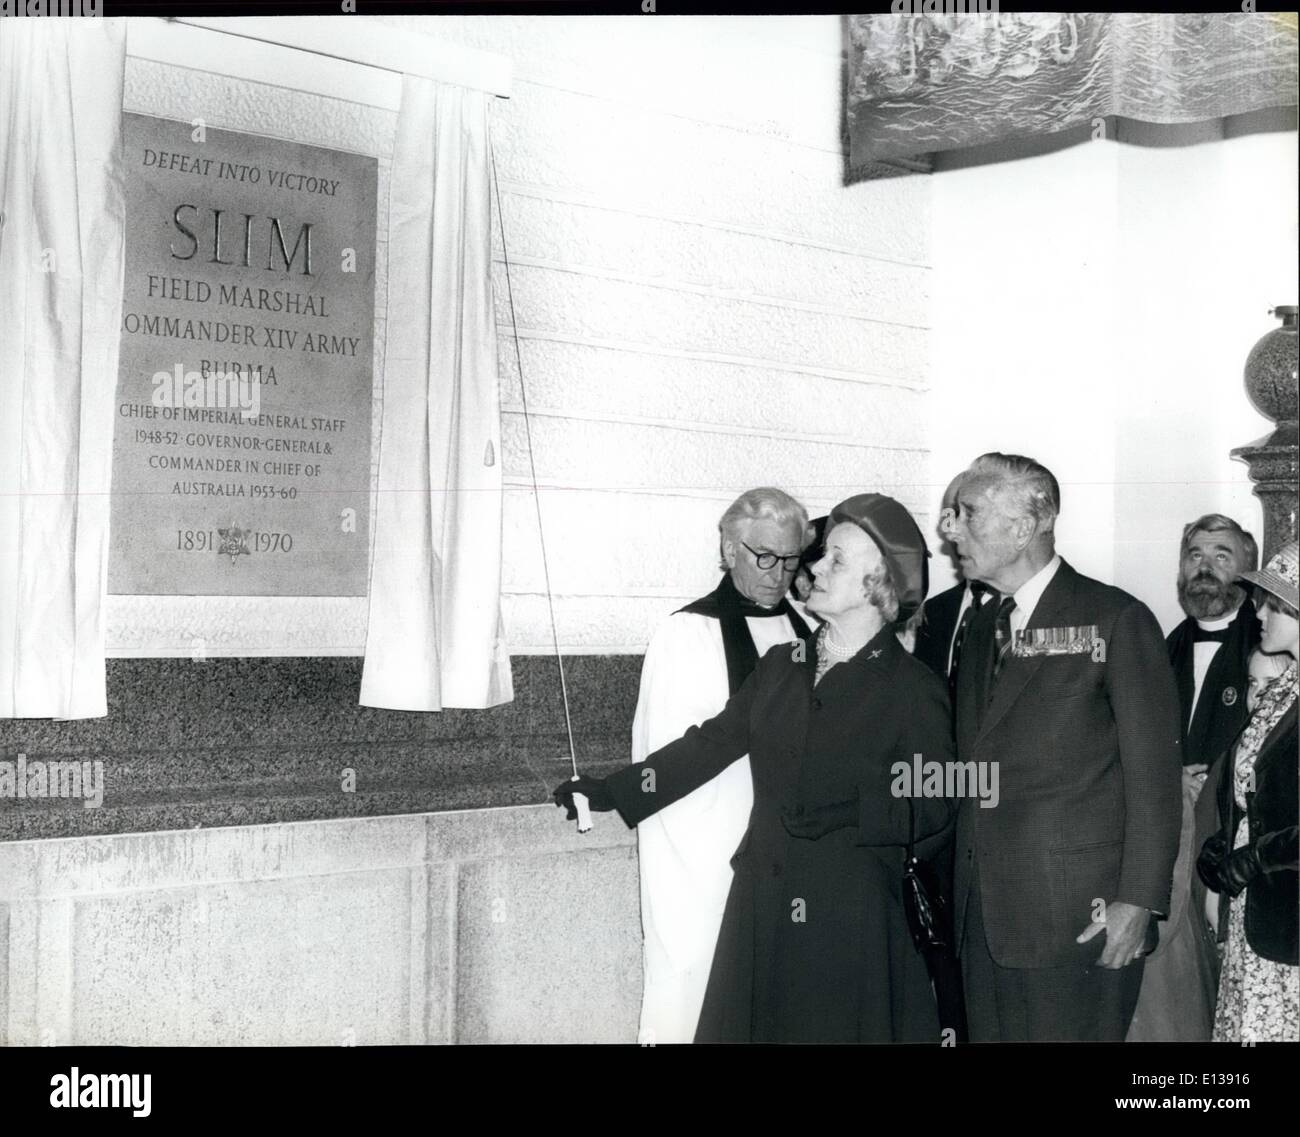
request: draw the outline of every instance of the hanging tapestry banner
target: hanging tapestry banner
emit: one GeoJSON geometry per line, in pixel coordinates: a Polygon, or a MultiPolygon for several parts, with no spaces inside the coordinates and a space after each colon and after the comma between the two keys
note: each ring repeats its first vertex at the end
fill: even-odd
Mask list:
{"type": "MultiPolygon", "coordinates": [[[[1295,13],[1000,13],[972,3],[970,14],[919,14],[850,16],[847,107],[851,165],[921,159],[928,154],[1009,139],[1042,136],[1112,116],[1165,124],[1198,122],[1297,103],[1297,37],[1295,13]]],[[[904,11],[925,12],[926,6],[902,5],[904,11]]]]}

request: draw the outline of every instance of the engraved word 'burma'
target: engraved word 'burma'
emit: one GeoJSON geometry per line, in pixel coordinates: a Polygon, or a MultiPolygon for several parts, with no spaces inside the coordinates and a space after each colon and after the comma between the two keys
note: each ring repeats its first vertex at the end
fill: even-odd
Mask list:
{"type": "Polygon", "coordinates": [[[152,405],[159,407],[238,408],[245,419],[256,417],[260,412],[261,383],[251,373],[247,374],[239,370],[231,371],[207,370],[203,372],[187,371],[178,362],[172,372],[158,371],[153,376],[154,389],[151,396],[152,405]]]}

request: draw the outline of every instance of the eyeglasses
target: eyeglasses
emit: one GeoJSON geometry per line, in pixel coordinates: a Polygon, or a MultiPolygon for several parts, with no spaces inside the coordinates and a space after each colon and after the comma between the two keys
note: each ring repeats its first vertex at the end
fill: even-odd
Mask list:
{"type": "Polygon", "coordinates": [[[801,558],[801,554],[795,554],[784,556],[769,552],[760,553],[741,540],[740,543],[754,556],[757,568],[764,571],[771,569],[780,561],[784,572],[791,573],[798,568],[801,558]]]}

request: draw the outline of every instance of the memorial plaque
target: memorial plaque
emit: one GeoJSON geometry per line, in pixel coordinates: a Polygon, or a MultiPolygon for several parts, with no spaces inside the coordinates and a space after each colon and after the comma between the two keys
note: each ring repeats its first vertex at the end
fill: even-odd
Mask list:
{"type": "Polygon", "coordinates": [[[120,365],[115,412],[109,592],[120,594],[364,596],[367,587],[377,160],[365,156],[135,114],[126,114],[126,249],[120,365]]]}

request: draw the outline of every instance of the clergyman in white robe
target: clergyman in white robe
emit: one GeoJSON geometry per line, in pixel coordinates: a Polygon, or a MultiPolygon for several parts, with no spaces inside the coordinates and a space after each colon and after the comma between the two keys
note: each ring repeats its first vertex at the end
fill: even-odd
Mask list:
{"type": "MultiPolygon", "coordinates": [[[[644,987],[639,1039],[642,1044],[693,1042],[733,872],[729,862],[747,828],[754,798],[750,766],[747,755],[703,786],[638,825],[642,922],[644,935],[644,987]]],[[[637,762],[722,710],[730,692],[720,619],[688,612],[676,612],[657,629],[646,650],[633,729],[633,762],[637,762]]],[[[787,615],[745,617],[758,656],[776,645],[790,643],[799,638],[787,615]]]]}

